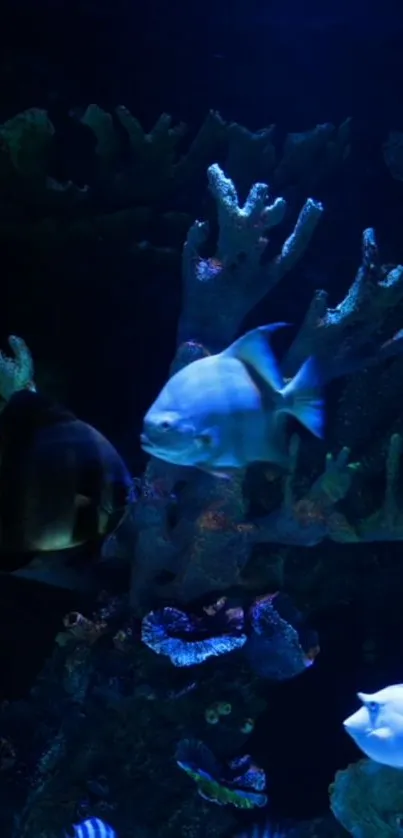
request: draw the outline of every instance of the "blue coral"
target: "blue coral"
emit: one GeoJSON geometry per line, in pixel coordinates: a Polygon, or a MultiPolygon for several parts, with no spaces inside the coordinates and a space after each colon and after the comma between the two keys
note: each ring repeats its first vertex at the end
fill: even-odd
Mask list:
{"type": "Polygon", "coordinates": [[[189,615],[178,609],[171,607],[167,607],[160,610],[153,611],[146,615],[142,622],[142,641],[156,653],[167,656],[175,666],[186,667],[200,664],[212,657],[217,657],[231,652],[242,647],[245,643],[247,638],[243,631],[243,614],[241,621],[228,625],[228,633],[212,633],[213,626],[209,626],[209,618],[189,615]]]}

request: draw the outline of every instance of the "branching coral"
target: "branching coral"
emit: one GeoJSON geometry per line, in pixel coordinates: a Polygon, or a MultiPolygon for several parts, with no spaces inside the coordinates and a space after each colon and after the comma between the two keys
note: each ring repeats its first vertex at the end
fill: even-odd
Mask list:
{"type": "MultiPolygon", "coordinates": [[[[151,459],[145,477],[149,485],[158,484],[163,474],[168,481],[168,496],[178,480],[181,484],[173,526],[168,526],[167,504],[159,504],[158,516],[152,515],[153,529],[148,525],[147,502],[141,500],[137,520],[139,529],[137,582],[133,581],[133,602],[140,602],[136,590],[153,587],[153,579],[165,570],[172,574],[164,593],[184,602],[212,590],[222,590],[240,581],[253,543],[264,542],[312,546],[327,538],[340,542],[356,542],[374,537],[375,521],[357,525],[357,516],[352,520],[336,506],[347,496],[353,478],[361,464],[349,461],[350,438],[362,432],[357,418],[365,401],[347,397],[341,399],[336,423],[330,429],[330,438],[342,441],[337,456],[328,453],[324,471],[308,488],[297,489],[298,439],[291,440],[289,474],[285,477],[283,503],[266,517],[248,523],[242,472],[225,485],[189,471],[177,472],[151,459]]],[[[242,207],[233,183],[216,164],[208,169],[209,185],[217,205],[219,231],[215,257],[202,256],[209,234],[207,224],[198,222],[191,227],[183,250],[183,306],[179,327],[179,346],[172,370],[211,351],[217,351],[232,340],[246,314],[301,256],[308,244],[322,212],[321,206],[310,200],[305,204],[293,232],[275,259],[264,260],[267,243],[265,233],[282,220],[286,203],[279,198],[267,206],[268,188],[263,184],[254,184],[242,207]]],[[[390,337],[391,314],[403,297],[403,266],[382,267],[373,229],[363,232],[362,262],[355,279],[344,300],[334,309],[328,307],[326,291],[317,292],[305,319],[283,362],[282,368],[285,376],[293,375],[307,356],[314,354],[325,381],[354,370],[392,358],[392,365],[401,365],[402,332],[390,337]]],[[[364,396],[369,406],[373,401],[368,381],[364,396]]],[[[386,533],[386,521],[378,532],[386,533]]]]}
{"type": "Polygon", "coordinates": [[[311,355],[323,363],[327,376],[337,375],[341,369],[343,373],[346,367],[379,331],[384,324],[389,313],[403,299],[403,266],[399,265],[392,268],[385,268],[381,265],[374,230],[369,228],[363,232],[362,247],[362,262],[354,281],[345,298],[333,309],[328,307],[328,296],[326,291],[317,291],[296,338],[288,352],[283,366],[285,375],[293,375],[299,367],[303,359],[311,355]]]}
{"type": "MultiPolygon", "coordinates": [[[[217,204],[219,229],[216,257],[203,259],[199,252],[207,237],[207,225],[196,222],[190,230],[183,252],[184,299],[179,331],[179,346],[173,369],[224,345],[232,339],[247,313],[301,257],[309,242],[322,213],[321,205],[311,200],[307,201],[299,216],[294,230],[284,244],[279,255],[266,263],[262,260],[267,244],[264,233],[283,218],[286,204],[282,198],[267,206],[268,187],[264,184],[254,184],[243,207],[239,203],[235,187],[218,166],[214,165],[208,169],[209,183],[217,204]]],[[[137,516],[139,534],[137,548],[137,566],[133,577],[132,604],[141,602],[141,592],[155,590],[155,580],[164,570],[174,574],[175,582],[163,593],[174,595],[183,602],[213,589],[225,589],[237,580],[249,557],[252,527],[245,524],[245,508],[241,473],[228,483],[215,481],[206,476],[172,468],[151,459],[146,472],[146,485],[165,484],[164,497],[169,498],[177,481],[186,483],[179,494],[175,518],[178,524],[170,528],[168,521],[168,503],[141,498],[137,516]]]]}
{"type": "MultiPolygon", "coordinates": [[[[186,128],[183,123],[174,124],[169,114],[162,114],[148,133],[126,107],[120,106],[110,113],[91,103],[80,118],[70,115],[77,123],[74,129],[78,143],[81,135],[87,149],[89,136],[94,139],[94,157],[88,184],[80,186],[70,180],[62,183],[49,176],[53,144],[59,137],[47,111],[31,107],[0,125],[0,179],[4,186],[2,200],[4,206],[0,234],[26,243],[44,255],[59,247],[109,240],[130,244],[132,257],[165,265],[177,261],[180,246],[189,223],[185,213],[193,207],[195,191],[203,179],[206,167],[217,158],[224,160],[227,172],[246,191],[254,180],[270,180],[282,190],[291,183],[305,193],[317,183],[340,168],[349,149],[349,121],[337,128],[332,125],[318,126],[300,134],[276,132],[275,126],[255,132],[235,123],[228,123],[215,111],[209,112],[189,146],[181,149],[186,128]],[[25,203],[35,206],[34,221],[21,210],[21,194],[25,203]],[[155,225],[155,213],[152,203],[158,207],[159,223],[155,225]],[[165,239],[168,235],[171,244],[167,248],[165,239]]],[[[64,162],[67,168],[72,164],[68,157],[64,162]]]]}
{"type": "Polygon", "coordinates": [[[346,518],[335,508],[337,503],[344,498],[350,488],[353,477],[359,466],[357,463],[349,463],[349,449],[345,448],[334,458],[331,453],[327,453],[324,472],[316,479],[308,491],[300,497],[296,498],[294,486],[298,463],[299,437],[293,436],[290,443],[290,468],[284,482],[284,493],[282,506],[267,516],[256,521],[256,529],[250,539],[256,542],[276,542],[284,544],[297,544],[303,546],[312,546],[327,538],[342,542],[357,541],[358,537],[346,518]]]}
{"type": "Polygon", "coordinates": [[[386,466],[386,485],[384,499],[381,508],[371,515],[359,522],[357,526],[357,533],[360,540],[365,541],[387,541],[403,539],[403,514],[401,510],[399,487],[400,470],[403,447],[403,438],[395,433],[390,439],[387,453],[386,466]]]}
{"type": "Polygon", "coordinates": [[[310,199],[304,205],[292,234],[284,243],[279,255],[270,261],[263,261],[268,241],[266,233],[283,221],[286,210],[286,202],[280,198],[268,205],[268,188],[266,184],[253,184],[243,206],[240,205],[236,189],[232,181],[226,177],[218,165],[214,164],[208,170],[209,186],[217,205],[219,232],[215,257],[202,258],[201,251],[207,240],[209,228],[207,223],[195,222],[189,232],[183,251],[183,307],[179,327],[179,344],[184,341],[193,340],[200,342],[211,351],[220,350],[232,341],[246,315],[258,302],[296,263],[307,247],[322,213],[322,205],[310,199]]]}

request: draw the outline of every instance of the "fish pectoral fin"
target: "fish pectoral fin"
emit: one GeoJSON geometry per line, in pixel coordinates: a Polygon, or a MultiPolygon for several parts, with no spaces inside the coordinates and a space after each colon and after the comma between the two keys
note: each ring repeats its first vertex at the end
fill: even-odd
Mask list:
{"type": "Polygon", "coordinates": [[[206,465],[198,465],[198,469],[214,477],[221,479],[229,480],[231,477],[231,471],[237,470],[229,468],[224,470],[215,469],[210,467],[206,465]]]}
{"type": "Polygon", "coordinates": [[[322,438],[324,430],[324,402],[320,388],[320,382],[315,361],[311,356],[302,366],[295,376],[281,391],[280,396],[281,400],[277,407],[278,412],[288,412],[297,419],[312,433],[316,436],[322,438]]]}
{"type": "Polygon", "coordinates": [[[373,731],[372,730],[371,736],[372,736],[377,739],[382,741],[386,741],[392,738],[393,736],[391,729],[386,727],[380,727],[373,731]]]}
{"type": "Polygon", "coordinates": [[[228,356],[237,358],[252,367],[264,381],[268,385],[275,391],[281,391],[284,387],[284,381],[276,359],[268,341],[267,336],[278,329],[287,325],[286,323],[278,323],[260,327],[250,331],[236,341],[221,354],[228,356]]]}

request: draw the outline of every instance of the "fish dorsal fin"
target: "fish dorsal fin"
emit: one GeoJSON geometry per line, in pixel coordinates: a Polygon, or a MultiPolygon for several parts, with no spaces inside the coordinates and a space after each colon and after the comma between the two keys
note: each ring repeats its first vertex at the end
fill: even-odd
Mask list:
{"type": "Polygon", "coordinates": [[[275,391],[280,391],[284,386],[284,381],[280,370],[267,338],[269,334],[287,325],[286,323],[278,323],[260,327],[248,332],[238,339],[221,354],[228,357],[234,357],[242,361],[252,367],[265,382],[275,391]]]}
{"type": "Polygon", "coordinates": [[[361,692],[357,692],[357,696],[362,703],[365,704],[369,703],[369,702],[374,700],[372,695],[361,692]]]}

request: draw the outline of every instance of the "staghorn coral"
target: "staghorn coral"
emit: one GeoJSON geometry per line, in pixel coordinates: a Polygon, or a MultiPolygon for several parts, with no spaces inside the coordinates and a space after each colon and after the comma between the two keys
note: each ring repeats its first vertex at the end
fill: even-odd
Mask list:
{"type": "MultiPolygon", "coordinates": [[[[362,234],[362,261],[354,281],[344,299],[334,308],[328,308],[328,295],[324,290],[316,292],[302,325],[284,360],[283,369],[285,375],[292,376],[298,369],[304,358],[314,354],[318,362],[322,362],[324,373],[327,379],[344,372],[351,362],[355,362],[361,351],[368,349],[369,340],[379,333],[389,314],[403,298],[403,266],[399,265],[386,269],[381,266],[374,230],[368,227],[362,234]]],[[[379,360],[379,343],[374,357],[379,360]]]]}
{"type": "Polygon", "coordinates": [[[279,508],[265,517],[256,520],[254,533],[250,535],[253,542],[273,542],[306,546],[313,546],[326,538],[341,542],[358,541],[358,536],[343,514],[335,509],[336,504],[345,497],[349,490],[355,473],[359,467],[359,463],[348,463],[350,450],[344,447],[335,458],[329,451],[326,457],[324,470],[303,495],[297,499],[295,492],[300,441],[295,434],[290,440],[290,465],[289,472],[284,481],[283,503],[279,508]]]}
{"type": "MultiPolygon", "coordinates": [[[[216,257],[203,259],[198,252],[207,235],[207,226],[198,222],[190,229],[183,253],[184,297],[179,329],[177,356],[172,365],[173,369],[225,344],[232,339],[245,315],[262,297],[298,260],[305,250],[322,213],[321,205],[311,200],[307,201],[300,214],[293,232],[285,242],[279,255],[264,265],[262,259],[267,243],[264,232],[283,218],[286,203],[280,198],[267,206],[268,187],[263,184],[254,184],[242,209],[239,204],[235,186],[215,164],[208,169],[210,187],[217,203],[219,228],[216,257]]],[[[146,470],[145,482],[147,486],[164,485],[163,498],[155,503],[155,492],[151,491],[151,502],[145,497],[140,498],[136,518],[139,532],[132,588],[132,604],[142,605],[142,599],[156,589],[156,580],[164,570],[174,575],[174,581],[163,591],[184,602],[212,589],[223,590],[238,579],[249,558],[252,528],[245,523],[245,509],[242,471],[228,483],[213,480],[207,476],[168,466],[151,458],[146,470]],[[179,495],[175,517],[178,523],[173,527],[168,524],[169,499],[176,484],[182,480],[185,484],[179,495]],[[222,562],[224,553],[230,561],[222,562]]]]}
{"type": "Polygon", "coordinates": [[[146,133],[137,119],[123,105],[115,108],[114,117],[93,103],[86,110],[81,120],[82,124],[89,127],[96,139],[96,146],[95,150],[99,168],[100,187],[122,203],[132,202],[137,203],[151,203],[165,191],[170,188],[174,163],[177,156],[177,146],[187,127],[182,123],[173,127],[171,117],[167,114],[161,114],[150,132],[146,133]],[[125,131],[128,141],[129,159],[122,172],[120,167],[121,145],[118,132],[115,128],[115,122],[125,131]]]}
{"type": "Polygon", "coordinates": [[[0,130],[0,178],[10,181],[14,176],[25,182],[32,180],[44,183],[46,179],[48,158],[52,141],[55,131],[46,111],[36,108],[32,108],[18,114],[1,125],[0,130]]]}
{"type": "Polygon", "coordinates": [[[393,178],[399,181],[403,181],[403,132],[399,131],[390,131],[382,149],[384,162],[390,173],[393,178]]]}
{"type": "Polygon", "coordinates": [[[358,538],[362,541],[387,541],[403,539],[403,515],[401,511],[399,486],[400,470],[403,446],[403,438],[397,434],[393,434],[390,439],[386,459],[386,482],[384,499],[380,509],[357,523],[356,527],[358,538]]]}
{"type": "Polygon", "coordinates": [[[284,189],[292,185],[302,191],[309,191],[330,174],[338,170],[350,151],[351,120],[347,119],[338,127],[328,123],[303,132],[287,133],[281,142],[275,124],[252,133],[245,127],[234,122],[227,126],[228,149],[225,161],[225,169],[229,175],[238,185],[241,191],[246,192],[252,182],[270,180],[276,189],[284,189]]]}
{"type": "Polygon", "coordinates": [[[364,759],[337,773],[334,781],[330,788],[330,804],[333,814],[354,838],[400,838],[403,813],[403,793],[401,781],[401,771],[364,759]]]}
{"type": "MultiPolygon", "coordinates": [[[[358,524],[360,514],[348,515],[336,506],[347,497],[354,475],[363,468],[361,463],[349,462],[350,446],[343,443],[337,456],[328,452],[324,472],[313,481],[311,487],[298,490],[298,439],[290,442],[290,468],[285,478],[283,502],[265,517],[248,522],[243,472],[224,484],[189,470],[174,469],[151,459],[146,471],[146,483],[151,486],[166,481],[165,502],[158,503],[158,510],[144,498],[140,499],[137,518],[139,533],[136,570],[133,579],[132,602],[141,605],[143,591],[150,590],[186,602],[211,590],[221,590],[240,582],[249,559],[252,545],[261,542],[274,542],[292,545],[313,546],[326,538],[345,543],[369,539],[370,524],[358,524]],[[182,487],[177,497],[173,525],[169,525],[169,497],[179,483],[182,487]],[[167,571],[171,576],[159,590],[158,577],[167,571]]],[[[256,183],[241,208],[233,184],[216,165],[209,168],[210,187],[217,202],[219,227],[216,255],[212,258],[199,256],[207,235],[206,225],[198,222],[191,228],[183,252],[184,297],[179,329],[179,347],[171,371],[176,371],[181,365],[218,349],[233,338],[244,315],[302,254],[321,215],[321,206],[307,201],[293,233],[285,243],[279,256],[262,265],[261,258],[266,247],[265,228],[279,222],[286,207],[281,199],[266,207],[267,187],[256,183]]],[[[293,375],[308,354],[315,354],[325,380],[336,378],[346,372],[365,366],[372,368],[384,360],[401,365],[402,332],[390,336],[390,315],[403,297],[403,266],[382,268],[373,229],[367,229],[363,235],[362,263],[346,298],[334,309],[328,308],[326,292],[317,292],[306,317],[283,362],[284,375],[293,375]]],[[[351,402],[347,398],[341,400],[337,419],[330,431],[330,439],[349,438],[360,426],[352,417],[351,402]]],[[[357,376],[353,375],[347,387],[353,388],[357,376]]]]}
{"type": "Polygon", "coordinates": [[[61,183],[49,175],[54,142],[59,138],[46,110],[33,108],[16,115],[0,126],[0,181],[4,184],[0,236],[9,241],[24,242],[43,257],[52,255],[55,249],[87,244],[95,247],[107,240],[127,246],[136,262],[166,266],[177,264],[183,236],[189,225],[188,211],[194,211],[194,194],[203,181],[206,167],[217,158],[224,160],[228,172],[246,192],[255,179],[270,179],[276,184],[277,169],[284,171],[278,187],[295,186],[297,181],[304,192],[340,168],[349,148],[348,121],[338,129],[333,126],[320,126],[298,135],[288,134],[283,142],[281,132],[264,129],[255,133],[235,123],[228,123],[215,111],[210,111],[187,148],[181,149],[186,128],[182,122],[175,126],[170,115],[162,114],[148,133],[126,107],[120,106],[110,113],[91,103],[77,122],[74,131],[79,143],[80,133],[88,132],[94,140],[94,160],[86,184],[82,186],[70,181],[61,183]],[[28,216],[22,209],[27,203],[36,209],[33,217],[28,216]],[[262,145],[261,139],[270,136],[262,145]]]}
{"type": "Polygon", "coordinates": [[[302,209],[292,234],[284,243],[278,256],[267,262],[262,261],[268,242],[266,233],[283,221],[286,209],[286,202],[280,198],[268,205],[268,188],[266,184],[254,184],[250,190],[244,205],[240,206],[234,183],[226,177],[218,165],[214,164],[208,168],[209,186],[217,206],[219,230],[216,252],[212,258],[202,258],[200,254],[209,234],[208,223],[196,221],[190,229],[183,250],[183,305],[178,334],[178,343],[195,340],[211,351],[218,351],[231,343],[246,315],[280,280],[298,261],[308,246],[323,211],[321,204],[309,198],[302,209]]]}

